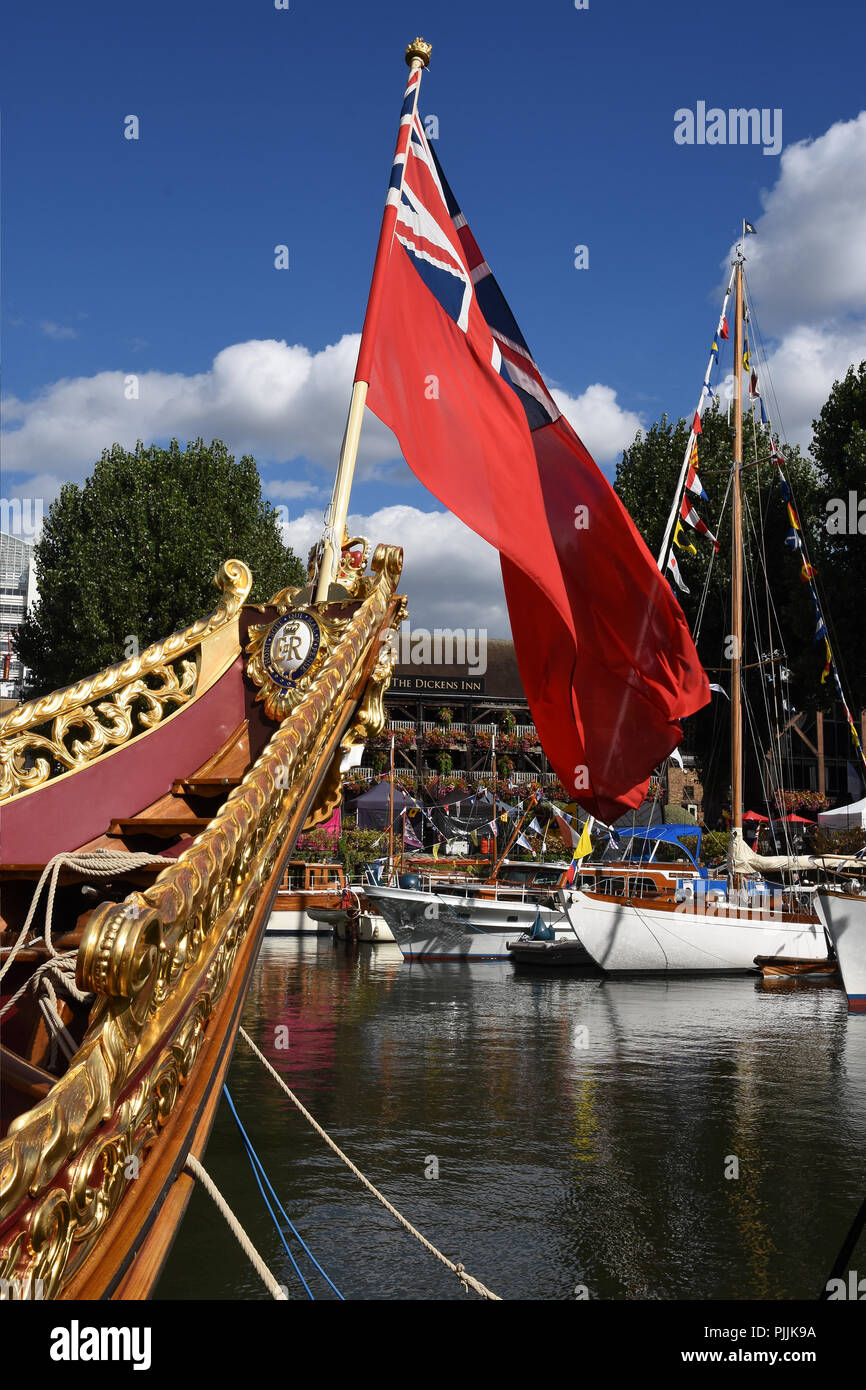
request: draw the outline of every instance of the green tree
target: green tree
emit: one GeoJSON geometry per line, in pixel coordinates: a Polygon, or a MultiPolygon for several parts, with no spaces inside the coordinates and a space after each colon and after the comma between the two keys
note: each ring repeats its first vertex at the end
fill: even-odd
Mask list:
{"type": "Polygon", "coordinates": [[[814,420],[811,453],[818,470],[822,503],[815,547],[819,591],[826,600],[825,609],[834,652],[848,696],[856,710],[866,707],[866,645],[863,640],[863,606],[866,593],[866,360],[856,369],[852,364],[843,381],[836,381],[818,420],[814,420]]]}
{"type": "Polygon", "coordinates": [[[16,650],[31,673],[31,694],[38,694],[73,682],[129,655],[133,637],[140,649],[208,613],[215,605],[214,575],[225,558],[243,559],[253,573],[252,601],[264,601],[284,586],[305,582],[303,565],[281,540],[275,508],[263,498],[255,460],[247,455],[236,461],[219,440],[207,446],[199,438],[182,449],[175,439],[167,449],[139,444],[131,453],[117,444],[106,450],[83,486],[67,483],[51,506],[34,553],[39,599],[17,633],[16,650]]]}

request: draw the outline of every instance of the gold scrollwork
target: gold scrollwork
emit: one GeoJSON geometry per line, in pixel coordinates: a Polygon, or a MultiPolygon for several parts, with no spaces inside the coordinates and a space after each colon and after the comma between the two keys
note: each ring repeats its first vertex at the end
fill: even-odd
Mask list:
{"type": "Polygon", "coordinates": [[[142,653],[75,684],[19,706],[0,721],[0,801],[42,785],[52,777],[77,770],[130,739],[137,732],[154,728],[172,706],[179,707],[194,698],[197,684],[197,661],[181,658],[200,647],[202,642],[235,620],[251,588],[252,577],[245,563],[228,559],[213,580],[223,596],[212,614],[146,649],[142,653]],[[69,737],[74,730],[86,730],[86,737],[69,737]],[[51,726],[47,733],[38,732],[42,725],[51,726]]]}
{"type": "Polygon", "coordinates": [[[287,836],[296,805],[319,775],[318,758],[340,715],[342,703],[382,626],[401,569],[402,551],[380,545],[375,553],[363,603],[355,605],[301,702],[289,712],[268,745],[201,834],[144,892],[131,893],[122,904],[105,903],[91,915],[79,949],[78,978],[83,988],[99,991],[86,1037],[65,1074],[45,1099],[15,1120],[0,1147],[0,1221],[23,1209],[25,1214],[8,1225],[0,1246],[0,1266],[9,1278],[45,1277],[47,1297],[58,1294],[136,1185],[120,1179],[130,1159],[144,1161],[195,1065],[207,1023],[227,984],[262,891],[288,847],[287,836]],[[169,1037],[130,1094],[130,1077],[151,1055],[161,1027],[169,1037]]]}

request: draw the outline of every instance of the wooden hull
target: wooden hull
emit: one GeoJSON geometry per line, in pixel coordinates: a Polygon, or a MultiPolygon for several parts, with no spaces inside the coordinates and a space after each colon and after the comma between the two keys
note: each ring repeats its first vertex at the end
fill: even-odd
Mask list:
{"type": "Polygon", "coordinates": [[[809,978],[818,976],[831,977],[837,973],[838,967],[834,960],[787,960],[782,957],[770,957],[757,956],[754,962],[766,978],[809,978]]]}
{"type": "MultiPolygon", "coordinates": [[[[381,633],[400,621],[405,604],[394,592],[401,552],[379,547],[370,577],[350,575],[358,599],[340,598],[308,620],[320,625],[322,656],[307,682],[288,692],[263,673],[260,654],[266,633],[278,628],[287,607],[249,610],[239,628],[236,605],[229,613],[235,645],[249,638],[246,676],[227,649],[221,622],[219,661],[206,651],[184,673],[211,669],[213,691],[238,674],[244,717],[226,737],[225,720],[213,718],[208,746],[206,701],[191,698],[173,719],[172,741],[129,736],[124,714],[143,689],[134,662],[111,670],[16,714],[16,728],[4,727],[4,766],[19,783],[3,810],[22,831],[14,844],[23,861],[3,864],[6,940],[13,940],[54,839],[39,840],[39,804],[75,806],[75,787],[96,785],[100,835],[83,846],[76,865],[63,869],[54,904],[57,939],[77,949],[76,980],[86,999],[68,1024],[84,1034],[57,1081],[31,1053],[10,1051],[19,1090],[27,1067],[38,1082],[36,1103],[19,1110],[0,1146],[0,1274],[4,1287],[36,1289],[39,1297],[69,1299],[139,1299],[151,1294],[191,1192],[186,1159],[203,1155],[259,949],[297,837],[329,816],[340,795],[339,764],[346,748],[383,724],[382,695],[392,668],[382,657],[381,633]],[[90,688],[109,689],[113,733],[124,746],[101,755],[101,725],[80,768],[73,757],[68,773],[24,757],[24,744],[45,745],[43,710],[60,711],[65,724],[86,722],[90,688]],[[101,906],[81,912],[80,888],[95,872],[101,906]],[[195,752],[173,767],[166,751],[181,746],[185,727],[195,752]],[[110,803],[114,778],[121,781],[121,802],[110,803]],[[142,862],[132,852],[147,847],[142,862]]],[[[207,621],[162,643],[155,655],[191,650],[207,621]]],[[[23,1049],[25,1006],[35,1011],[25,992],[10,1019],[9,1037],[23,1049]]],[[[37,938],[11,963],[20,973],[42,958],[37,938]]],[[[56,720],[51,747],[66,758],[56,720]]]]}

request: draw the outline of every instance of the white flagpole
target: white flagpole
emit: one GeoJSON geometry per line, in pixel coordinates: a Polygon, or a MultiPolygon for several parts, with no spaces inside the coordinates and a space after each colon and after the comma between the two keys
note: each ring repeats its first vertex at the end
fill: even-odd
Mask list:
{"type": "MultiPolygon", "coordinates": [[[[331,503],[327,510],[322,552],[313,601],[319,604],[327,599],[329,587],[337,575],[369,381],[355,379],[331,503]]],[[[390,189],[382,224],[359,354],[359,362],[375,329],[384,273],[396,223],[396,214],[405,177],[412,124],[416,118],[420,77],[415,87],[411,115],[402,119],[398,138],[397,155],[401,153],[405,127],[408,123],[399,188],[390,189]]],[[[411,74],[428,66],[432,47],[420,38],[408,46],[405,57],[411,74]]]]}

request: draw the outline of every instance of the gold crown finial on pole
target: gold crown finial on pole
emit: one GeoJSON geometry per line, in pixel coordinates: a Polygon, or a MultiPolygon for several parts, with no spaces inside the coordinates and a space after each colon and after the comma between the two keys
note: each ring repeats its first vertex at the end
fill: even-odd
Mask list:
{"type": "Polygon", "coordinates": [[[407,65],[411,68],[418,66],[426,68],[429,63],[432,50],[432,45],[419,36],[407,46],[405,58],[407,65]]]}

